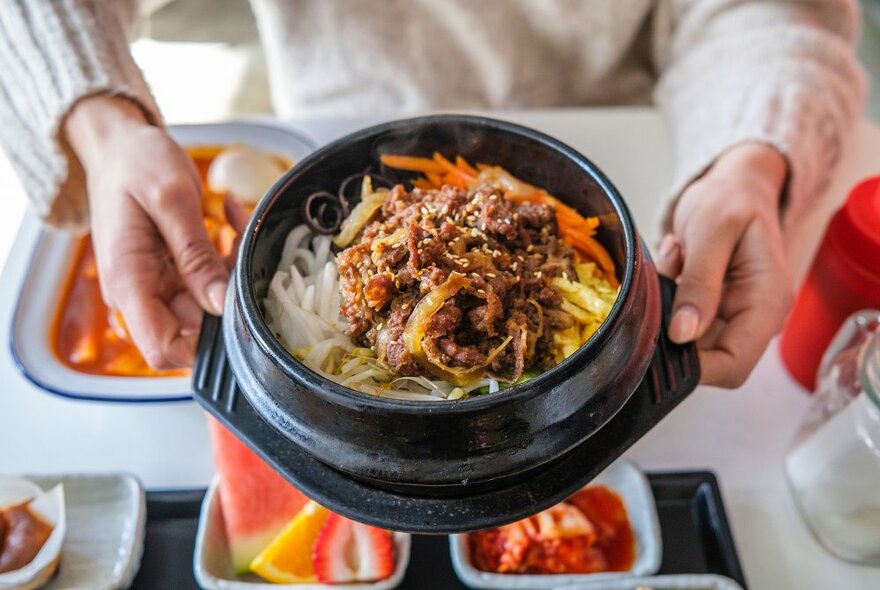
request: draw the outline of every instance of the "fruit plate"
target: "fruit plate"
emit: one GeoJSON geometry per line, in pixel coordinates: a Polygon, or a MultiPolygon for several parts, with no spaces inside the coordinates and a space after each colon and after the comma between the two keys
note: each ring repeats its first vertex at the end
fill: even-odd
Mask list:
{"type": "Polygon", "coordinates": [[[293,590],[326,590],[333,588],[348,590],[390,590],[399,586],[405,574],[409,562],[411,537],[405,533],[394,533],[395,552],[397,557],[394,571],[390,577],[384,580],[372,583],[336,584],[331,586],[322,584],[300,584],[282,585],[265,582],[255,575],[238,576],[234,574],[230,557],[216,480],[209,489],[202,504],[193,558],[193,571],[199,586],[206,590],[273,590],[287,588],[293,590]]]}
{"type": "MultiPolygon", "coordinates": [[[[35,242],[27,275],[19,293],[10,335],[10,346],[14,361],[25,376],[36,386],[50,393],[64,397],[85,400],[123,402],[156,402],[179,401],[192,399],[190,376],[172,377],[118,377],[86,374],[70,368],[58,359],[51,343],[53,325],[67,279],[78,250],[79,236],[70,232],[56,232],[41,230],[35,242]]],[[[279,154],[292,161],[298,161],[314,149],[314,142],[293,131],[273,124],[254,122],[228,122],[230,123],[170,126],[169,131],[176,141],[185,146],[246,145],[279,154]]]]}
{"type": "Polygon", "coordinates": [[[636,559],[629,571],[585,574],[528,575],[495,573],[482,571],[472,565],[468,543],[468,534],[450,535],[450,550],[453,567],[460,580],[471,589],[546,589],[590,581],[598,583],[611,581],[627,576],[645,576],[654,574],[660,569],[662,553],[662,543],[658,515],[650,484],[644,474],[633,464],[624,460],[618,460],[597,476],[592,483],[605,485],[616,491],[623,499],[634,533],[636,544],[636,559]]]}

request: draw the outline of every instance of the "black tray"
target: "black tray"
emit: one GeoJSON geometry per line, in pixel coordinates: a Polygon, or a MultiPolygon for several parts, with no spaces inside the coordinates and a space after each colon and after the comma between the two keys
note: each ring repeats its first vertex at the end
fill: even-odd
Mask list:
{"type": "MultiPolygon", "coordinates": [[[[734,579],[745,589],[746,584],[722,501],[716,477],[710,472],[656,473],[648,475],[657,505],[663,542],[663,559],[659,574],[708,573],[722,575],[734,579]]],[[[200,505],[205,491],[185,492],[148,492],[147,497],[147,539],[141,569],[132,586],[137,590],[169,589],[182,590],[198,588],[192,573],[193,550],[200,505]]],[[[452,568],[447,537],[436,535],[414,535],[410,563],[399,590],[450,590],[467,588],[457,578],[452,568]]]]}
{"type": "Polygon", "coordinates": [[[664,277],[659,277],[664,310],[663,321],[651,364],[640,385],[620,411],[601,428],[578,446],[507,487],[488,491],[476,487],[466,495],[452,498],[419,497],[375,487],[356,480],[306,454],[273,429],[254,409],[239,389],[227,360],[220,317],[204,316],[193,377],[194,399],[306,495],[332,510],[359,521],[385,528],[416,533],[450,533],[484,529],[516,520],[537,512],[569,496],[609,465],[659,422],[695,389],[700,375],[696,348],[692,345],[675,345],[666,336],[676,284],[664,277]]]}

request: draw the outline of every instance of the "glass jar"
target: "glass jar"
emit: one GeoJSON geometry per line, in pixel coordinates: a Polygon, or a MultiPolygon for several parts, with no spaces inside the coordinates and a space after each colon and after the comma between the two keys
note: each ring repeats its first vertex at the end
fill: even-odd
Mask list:
{"type": "Polygon", "coordinates": [[[845,560],[865,564],[880,565],[880,311],[862,311],[851,316],[836,335],[822,361],[818,374],[817,397],[796,436],[785,462],[786,475],[798,508],[816,539],[831,553],[845,560]]]}

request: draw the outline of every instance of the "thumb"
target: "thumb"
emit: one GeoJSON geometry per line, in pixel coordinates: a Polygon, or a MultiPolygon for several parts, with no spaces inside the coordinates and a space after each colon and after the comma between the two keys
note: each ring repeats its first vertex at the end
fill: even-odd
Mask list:
{"type": "Polygon", "coordinates": [[[225,265],[217,253],[205,229],[199,189],[187,183],[165,199],[157,200],[163,205],[150,212],[152,218],[167,245],[181,279],[189,292],[204,310],[215,315],[222,313],[228,275],[225,265]]]}
{"type": "Polygon", "coordinates": [[[673,306],[673,312],[668,331],[669,338],[676,343],[692,342],[702,337],[716,316],[720,304],[726,271],[737,242],[735,232],[723,231],[709,232],[710,224],[690,224],[695,230],[684,237],[682,245],[683,263],[677,281],[678,286],[673,306]]]}

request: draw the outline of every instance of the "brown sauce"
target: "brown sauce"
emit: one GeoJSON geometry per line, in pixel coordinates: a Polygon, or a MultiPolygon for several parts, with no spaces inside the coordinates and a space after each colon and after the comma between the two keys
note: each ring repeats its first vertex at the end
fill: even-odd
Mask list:
{"type": "Polygon", "coordinates": [[[46,542],[51,534],[53,527],[30,509],[28,501],[5,509],[0,510],[0,573],[17,570],[31,562],[46,542]]]}

